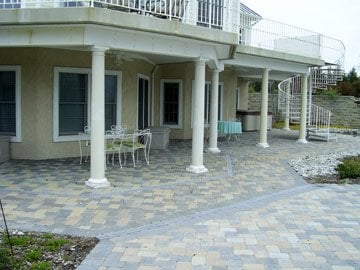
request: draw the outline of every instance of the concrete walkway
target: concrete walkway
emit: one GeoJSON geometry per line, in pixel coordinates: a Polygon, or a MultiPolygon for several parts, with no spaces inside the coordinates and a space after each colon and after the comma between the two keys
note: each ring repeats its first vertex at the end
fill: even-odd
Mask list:
{"type": "Polygon", "coordinates": [[[270,148],[264,149],[255,146],[258,141],[258,133],[244,133],[237,142],[219,141],[220,154],[205,153],[204,162],[210,173],[195,176],[184,171],[191,159],[190,142],[173,142],[168,151],[152,150],[149,168],[143,163],[135,169],[128,164],[125,168],[110,167],[106,175],[111,183],[110,189],[94,190],[85,187],[84,182],[89,175],[89,164],[79,165],[77,159],[69,159],[45,161],[11,161],[0,165],[0,194],[5,208],[8,224],[11,229],[42,231],[90,236],[96,236],[102,239],[78,269],[360,269],[360,185],[309,185],[286,164],[289,159],[311,155],[317,155],[360,148],[360,137],[339,134],[339,142],[312,141],[307,145],[296,143],[297,132],[286,132],[273,129],[269,134],[270,148]]]}

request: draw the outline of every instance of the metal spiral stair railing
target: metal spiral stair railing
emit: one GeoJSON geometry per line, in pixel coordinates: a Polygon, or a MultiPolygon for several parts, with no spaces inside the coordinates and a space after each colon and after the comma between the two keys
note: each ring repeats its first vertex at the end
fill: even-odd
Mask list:
{"type": "MultiPolygon", "coordinates": [[[[301,75],[297,75],[281,81],[278,86],[278,109],[281,113],[284,116],[288,115],[290,123],[300,123],[301,107],[301,75]]],[[[328,141],[331,139],[336,139],[335,134],[331,134],[330,131],[331,111],[319,106],[312,104],[311,99],[312,91],[308,91],[307,114],[307,130],[308,138],[324,139],[328,141]]],[[[336,85],[336,83],[342,79],[343,74],[342,70],[335,68],[330,67],[326,68],[311,68],[311,84],[308,85],[315,91],[321,89],[325,89],[330,85],[336,85]]]]}

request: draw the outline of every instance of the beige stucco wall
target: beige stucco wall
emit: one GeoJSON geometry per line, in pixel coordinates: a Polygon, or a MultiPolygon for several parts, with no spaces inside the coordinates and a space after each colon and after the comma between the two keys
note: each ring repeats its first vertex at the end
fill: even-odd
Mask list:
{"type": "MultiPolygon", "coordinates": [[[[157,72],[155,74],[155,86],[154,90],[155,100],[155,125],[160,125],[160,97],[161,79],[177,79],[182,80],[183,86],[183,105],[182,116],[183,120],[181,129],[176,128],[172,128],[170,134],[170,139],[191,139],[192,135],[191,121],[192,101],[192,83],[195,79],[194,72],[194,62],[190,62],[186,63],[179,63],[175,64],[159,65],[157,72]]],[[[218,82],[223,83],[224,94],[223,92],[223,119],[234,119],[236,115],[235,108],[236,103],[235,102],[237,82],[235,74],[230,70],[226,70],[220,73],[218,82]]],[[[206,68],[205,80],[211,82],[212,76],[211,68],[206,68]]]]}
{"type": "MultiPolygon", "coordinates": [[[[223,120],[232,120],[236,118],[236,97],[237,81],[237,77],[235,73],[230,69],[225,69],[224,72],[220,73],[219,80],[221,83],[222,81],[224,85],[223,102],[223,120]]],[[[211,81],[211,74],[209,78],[211,81]]]]}
{"type": "Polygon", "coordinates": [[[127,61],[123,60],[121,65],[117,65],[115,60],[113,56],[108,56],[106,60],[106,69],[113,70],[122,70],[122,99],[121,124],[127,125],[128,129],[135,129],[137,126],[137,102],[138,76],[142,75],[146,76],[150,78],[153,66],[147,62],[140,60],[133,60],[127,61]]]}
{"type": "Polygon", "coordinates": [[[249,81],[242,78],[238,78],[238,87],[240,90],[240,96],[239,109],[242,110],[246,110],[248,109],[249,91],[249,81]]]}
{"type": "Polygon", "coordinates": [[[45,49],[0,49],[0,64],[21,65],[21,116],[22,128],[21,126],[22,140],[20,143],[11,143],[11,158],[18,159],[42,159],[69,156],[75,156],[79,155],[78,142],[60,143],[53,143],[53,108],[53,78],[54,66],[73,67],[77,67],[88,68],[90,63],[90,57],[87,53],[45,49]]]}
{"type": "MultiPolygon", "coordinates": [[[[78,142],[53,142],[53,101],[54,67],[71,67],[91,69],[91,52],[85,52],[55,49],[33,48],[26,49],[16,48],[1,48],[0,53],[0,65],[21,65],[21,101],[22,141],[18,143],[11,143],[11,159],[42,159],[79,156],[79,149],[78,142]]],[[[137,60],[116,62],[114,56],[107,54],[105,64],[107,70],[117,70],[122,72],[122,116],[121,123],[127,125],[130,130],[137,126],[137,84],[139,74],[150,77],[150,86],[154,88],[150,98],[150,104],[154,101],[154,117],[152,121],[154,125],[160,125],[160,83],[162,79],[179,79],[183,81],[183,118],[182,129],[172,129],[170,135],[171,139],[191,139],[192,134],[191,121],[191,108],[192,82],[194,78],[194,62],[162,65],[155,66],[143,60],[137,60]]],[[[237,82],[236,76],[229,70],[220,73],[220,82],[224,83],[223,104],[223,119],[235,119],[235,102],[237,82]]],[[[206,81],[211,81],[211,70],[206,68],[206,81]]]]}
{"type": "MultiPolygon", "coordinates": [[[[21,65],[21,101],[22,141],[19,143],[11,143],[11,158],[16,159],[42,159],[79,156],[79,150],[78,142],[53,142],[53,88],[54,66],[61,67],[91,68],[91,53],[86,52],[51,49],[42,49],[35,48],[31,49],[0,49],[0,65],[21,65]]],[[[117,65],[112,56],[106,56],[106,70],[118,70],[122,71],[122,124],[127,124],[129,128],[135,128],[136,122],[137,83],[138,73],[145,75],[150,76],[153,66],[143,61],[123,61],[122,65],[117,65]]]]}

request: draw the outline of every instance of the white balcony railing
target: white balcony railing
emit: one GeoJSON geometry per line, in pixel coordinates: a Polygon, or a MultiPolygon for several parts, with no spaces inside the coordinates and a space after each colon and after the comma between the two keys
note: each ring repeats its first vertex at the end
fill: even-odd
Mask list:
{"type": "Polygon", "coordinates": [[[240,18],[240,43],[250,46],[298,55],[324,60],[325,62],[338,65],[343,67],[345,48],[343,43],[339,40],[325,36],[321,34],[294,26],[267,19],[249,14],[241,13],[240,18]]]}
{"type": "Polygon", "coordinates": [[[30,8],[53,8],[76,7],[85,7],[106,8],[126,12],[136,13],[140,15],[154,16],[170,20],[176,19],[184,23],[206,27],[239,34],[239,44],[287,53],[321,59],[328,63],[335,64],[342,66],[344,62],[344,54],[345,48],[341,41],[308,30],[271,20],[245,12],[240,8],[239,1],[229,0],[80,0],[0,0],[0,9],[7,9],[30,8]]]}

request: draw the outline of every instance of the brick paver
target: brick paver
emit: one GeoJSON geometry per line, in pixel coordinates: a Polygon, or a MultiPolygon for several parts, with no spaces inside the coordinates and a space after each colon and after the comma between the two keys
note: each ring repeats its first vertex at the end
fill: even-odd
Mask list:
{"type": "Polygon", "coordinates": [[[78,165],[78,159],[70,159],[39,161],[11,161],[0,165],[0,192],[9,226],[14,229],[44,231],[82,235],[97,236],[102,240],[78,269],[308,269],[359,269],[360,232],[360,191],[359,186],[307,185],[286,163],[293,158],[356,149],[360,148],[360,138],[340,134],[338,142],[327,142],[312,141],[307,145],[296,143],[297,133],[274,130],[268,133],[270,148],[264,149],[255,146],[258,140],[258,133],[244,133],[237,142],[219,141],[220,154],[204,153],[204,164],[209,170],[208,174],[196,175],[184,171],[191,158],[191,141],[172,142],[168,151],[152,150],[149,168],[143,162],[135,169],[128,163],[123,169],[109,166],[106,175],[112,185],[109,189],[93,190],[85,187],[84,182],[89,176],[89,164],[78,165]]]}

